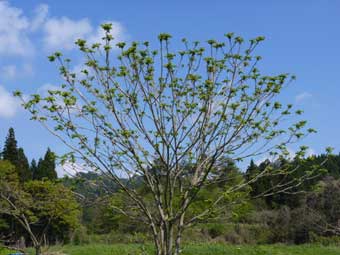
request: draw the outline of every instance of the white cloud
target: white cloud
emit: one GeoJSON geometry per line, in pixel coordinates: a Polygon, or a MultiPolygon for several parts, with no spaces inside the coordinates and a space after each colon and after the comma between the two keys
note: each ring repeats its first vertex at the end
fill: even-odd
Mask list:
{"type": "MultiPolygon", "coordinates": [[[[87,40],[89,44],[100,42],[104,36],[104,31],[99,27],[95,30],[92,25],[88,19],[74,20],[64,17],[60,18],[53,18],[47,20],[44,26],[44,31],[45,35],[44,38],[45,48],[49,50],[70,50],[76,48],[75,41],[78,39],[83,39],[87,40]]],[[[112,28],[111,33],[114,38],[114,42],[121,41],[124,37],[124,31],[123,26],[118,22],[112,21],[108,21],[104,23],[112,23],[112,28]]]]}
{"type": "Polygon", "coordinates": [[[0,86],[0,117],[8,118],[13,117],[16,113],[19,107],[19,103],[17,99],[8,92],[4,87],[0,86]]]}
{"type": "MultiPolygon", "coordinates": [[[[29,17],[25,15],[21,9],[11,6],[9,2],[0,0],[0,55],[33,56],[36,51],[34,45],[39,42],[33,42],[32,34],[42,32],[42,42],[44,43],[43,48],[50,50],[70,50],[75,48],[74,42],[80,38],[85,39],[92,43],[100,41],[104,34],[102,30],[92,25],[89,19],[85,18],[77,20],[70,19],[69,17],[49,17],[49,7],[45,4],[38,5],[34,11],[33,16],[29,17]]],[[[122,25],[118,22],[110,21],[113,25],[112,30],[112,34],[116,40],[121,40],[123,37],[124,30],[122,25]]]]}
{"type": "Polygon", "coordinates": [[[307,99],[312,97],[312,94],[308,92],[303,92],[299,94],[295,97],[295,101],[297,102],[300,102],[307,99]]]}
{"type": "Polygon", "coordinates": [[[44,26],[45,37],[44,38],[45,45],[47,49],[64,49],[69,50],[74,48],[75,46],[74,42],[79,38],[83,38],[92,32],[92,27],[88,19],[83,19],[76,21],[77,20],[72,20],[66,17],[60,18],[54,18],[47,20],[44,26]]]}
{"type": "Polygon", "coordinates": [[[41,28],[41,27],[45,22],[47,18],[49,9],[48,5],[44,4],[41,4],[40,6],[39,4],[35,10],[35,16],[32,21],[31,24],[30,28],[32,31],[36,31],[37,29],[41,28]]]}
{"type": "MultiPolygon", "coordinates": [[[[95,26],[86,18],[76,20],[68,17],[50,17],[49,12],[49,6],[45,4],[41,4],[36,7],[31,16],[26,15],[22,9],[12,6],[9,1],[0,1],[0,55],[5,56],[33,57],[38,48],[42,48],[48,50],[73,50],[76,46],[75,41],[80,38],[85,39],[90,43],[99,42],[104,34],[101,28],[95,26]],[[36,40],[37,36],[41,36],[41,40],[36,40]]],[[[123,26],[119,22],[109,21],[112,25],[112,34],[116,40],[122,40],[124,32],[123,26]]]]}
{"type": "Polygon", "coordinates": [[[33,54],[34,48],[28,36],[28,32],[30,25],[28,18],[24,16],[22,10],[11,6],[9,4],[7,1],[1,1],[0,4],[0,55],[8,55],[29,56],[33,54]]]}

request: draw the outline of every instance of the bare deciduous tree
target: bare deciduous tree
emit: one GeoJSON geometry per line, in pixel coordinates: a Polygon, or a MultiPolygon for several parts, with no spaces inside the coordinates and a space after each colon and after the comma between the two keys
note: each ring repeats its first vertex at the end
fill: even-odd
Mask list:
{"type": "MultiPolygon", "coordinates": [[[[248,180],[244,179],[223,192],[206,208],[195,215],[188,217],[185,212],[192,206],[203,187],[221,180],[221,176],[228,176],[217,164],[222,158],[229,158],[237,161],[261,155],[284,157],[288,155],[287,145],[295,142],[315,130],[306,128],[306,121],[299,120],[300,110],[293,111],[292,105],[283,105],[276,99],[280,92],[295,77],[284,74],[271,76],[261,75],[257,65],[261,58],[254,55],[254,50],[264,38],[258,37],[248,42],[231,34],[226,34],[224,43],[209,39],[204,49],[199,42],[190,43],[183,39],[183,50],[171,51],[170,35],[160,33],[158,50],[153,50],[148,42],[141,43],[133,42],[129,47],[123,42],[113,45],[110,24],[103,24],[105,35],[102,42],[90,45],[84,40],[79,39],[76,43],[86,59],[81,73],[75,73],[70,66],[70,61],[57,52],[48,58],[58,63],[64,82],[59,89],[49,90],[47,95],[32,95],[30,99],[24,102],[24,106],[32,113],[32,119],[39,121],[72,151],[62,159],[70,162],[80,161],[114,181],[134,204],[140,214],[144,216],[152,232],[156,249],[158,255],[180,254],[183,229],[210,213],[212,209],[220,203],[226,195],[240,190],[263,176],[286,175],[290,173],[284,169],[277,170],[269,169],[248,180]],[[135,187],[121,178],[133,180],[140,176],[152,194],[153,204],[148,203],[135,187]],[[114,48],[121,52],[117,57],[114,48]]],[[[313,173],[306,173],[303,177],[288,183],[279,183],[269,192],[287,192],[305,178],[309,178],[313,173]]],[[[302,146],[297,155],[302,157],[307,148],[302,146]]]]}

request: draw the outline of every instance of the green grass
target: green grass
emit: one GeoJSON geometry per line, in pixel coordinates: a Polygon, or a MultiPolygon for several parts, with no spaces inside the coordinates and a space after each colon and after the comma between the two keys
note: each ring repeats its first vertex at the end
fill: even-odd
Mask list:
{"type": "Polygon", "coordinates": [[[3,248],[0,247],[0,255],[8,255],[11,251],[7,249],[3,248]]]}
{"type": "MultiPolygon", "coordinates": [[[[298,246],[276,245],[260,245],[256,246],[240,245],[206,244],[193,244],[189,245],[186,245],[183,250],[183,255],[340,255],[340,247],[329,246],[305,245],[298,246]]],[[[124,244],[104,245],[97,244],[99,245],[93,245],[73,246],[69,245],[61,247],[51,247],[49,251],[56,251],[71,255],[140,255],[153,254],[151,245],[124,244]]],[[[29,254],[34,254],[31,250],[29,254]]],[[[0,253],[0,255],[6,255],[1,253],[0,253]]]]}

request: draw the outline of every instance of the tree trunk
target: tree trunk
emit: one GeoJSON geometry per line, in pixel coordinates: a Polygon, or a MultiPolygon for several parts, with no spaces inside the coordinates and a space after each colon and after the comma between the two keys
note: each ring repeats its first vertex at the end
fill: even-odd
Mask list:
{"type": "Polygon", "coordinates": [[[41,255],[41,246],[40,245],[36,245],[35,248],[35,255],[41,255]]]}
{"type": "Polygon", "coordinates": [[[163,222],[159,228],[157,237],[157,241],[154,242],[160,245],[156,245],[156,254],[159,255],[172,255],[177,254],[175,249],[177,244],[177,241],[175,244],[174,235],[174,227],[172,223],[168,222],[163,222]]]}
{"type": "Polygon", "coordinates": [[[179,255],[181,252],[182,232],[183,234],[184,228],[184,224],[185,212],[183,212],[180,217],[177,230],[177,234],[175,244],[175,251],[174,255],[179,255]]]}

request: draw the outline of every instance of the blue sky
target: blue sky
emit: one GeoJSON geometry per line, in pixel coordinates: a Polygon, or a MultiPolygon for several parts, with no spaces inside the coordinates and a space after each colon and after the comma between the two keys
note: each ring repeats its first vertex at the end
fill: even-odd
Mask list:
{"type": "Polygon", "coordinates": [[[74,48],[73,41],[81,36],[91,40],[99,39],[98,28],[99,24],[105,21],[113,21],[116,38],[127,41],[138,40],[148,40],[155,43],[157,35],[161,32],[168,32],[174,36],[172,47],[179,46],[181,38],[205,41],[212,38],[222,39],[224,33],[234,32],[246,38],[263,35],[267,38],[257,51],[263,57],[262,72],[269,74],[287,72],[297,74],[297,80],[284,93],[284,100],[292,103],[305,110],[305,117],[318,132],[303,141],[316,153],[322,152],[324,147],[333,146],[336,152],[340,151],[340,82],[338,77],[340,73],[340,0],[287,0],[283,1],[253,0],[226,1],[218,0],[202,1],[198,0],[146,1],[63,1],[11,0],[13,1],[0,1],[0,147],[2,147],[8,128],[12,126],[16,131],[17,139],[30,159],[41,156],[48,146],[60,153],[64,151],[62,145],[37,123],[30,121],[28,116],[11,96],[12,91],[20,89],[26,93],[41,92],[48,87],[59,83],[59,79],[56,67],[47,61],[48,54],[59,49],[74,60],[75,65],[80,65],[80,59],[74,48]]]}

